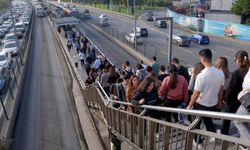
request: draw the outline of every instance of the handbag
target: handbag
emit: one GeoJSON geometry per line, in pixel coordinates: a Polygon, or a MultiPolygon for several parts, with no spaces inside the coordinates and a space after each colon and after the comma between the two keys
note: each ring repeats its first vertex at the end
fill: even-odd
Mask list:
{"type": "Polygon", "coordinates": [[[247,93],[242,96],[241,97],[239,100],[244,107],[249,111],[250,111],[250,93],[247,93]]]}

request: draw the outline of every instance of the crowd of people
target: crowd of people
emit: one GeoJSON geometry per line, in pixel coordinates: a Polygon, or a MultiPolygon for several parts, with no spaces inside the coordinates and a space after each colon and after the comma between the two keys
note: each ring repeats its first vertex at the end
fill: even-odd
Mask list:
{"type": "MultiPolygon", "coordinates": [[[[139,113],[143,110],[136,106],[145,105],[159,106],[177,108],[184,105],[186,109],[204,110],[207,111],[220,111],[239,114],[250,114],[250,73],[249,69],[250,65],[248,53],[242,49],[235,54],[235,62],[238,67],[231,74],[228,67],[228,60],[224,57],[218,57],[215,66],[212,63],[212,53],[210,49],[202,49],[199,53],[199,62],[193,66],[191,75],[187,68],[181,65],[178,58],[173,58],[171,66],[166,67],[158,63],[156,57],[152,57],[152,65],[146,65],[142,60],[134,67],[131,66],[129,61],[124,62],[119,68],[112,66],[106,58],[100,55],[96,54],[96,47],[92,44],[89,45],[88,39],[79,34],[72,34],[70,30],[66,30],[67,36],[67,44],[69,51],[72,51],[74,45],[75,53],[74,60],[76,69],[79,61],[83,69],[84,67],[88,76],[85,82],[86,86],[98,81],[99,81],[107,95],[113,100],[132,103],[134,105],[128,106],[114,103],[113,107],[134,113],[139,113]]],[[[148,111],[146,115],[171,122],[179,122],[181,121],[177,114],[168,112],[152,111],[148,111]]],[[[244,139],[250,139],[250,132],[249,123],[234,121],[235,125],[244,139]]],[[[208,131],[216,132],[212,118],[208,117],[202,117],[205,126],[208,131]]],[[[222,134],[228,135],[230,128],[230,120],[223,120],[222,126],[220,130],[222,134]]],[[[191,121],[190,115],[186,120],[191,121]]],[[[195,127],[200,128],[200,123],[195,127]]]]}

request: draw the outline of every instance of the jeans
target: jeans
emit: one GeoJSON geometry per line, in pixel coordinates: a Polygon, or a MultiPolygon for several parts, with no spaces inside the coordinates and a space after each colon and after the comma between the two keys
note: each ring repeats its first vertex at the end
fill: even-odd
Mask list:
{"type": "MultiPolygon", "coordinates": [[[[249,140],[250,138],[250,123],[242,122],[238,121],[234,121],[234,123],[236,127],[239,131],[242,138],[246,140],[249,140]]],[[[246,115],[250,115],[250,111],[249,113],[246,108],[242,105],[241,105],[237,111],[236,114],[246,115]]]]}

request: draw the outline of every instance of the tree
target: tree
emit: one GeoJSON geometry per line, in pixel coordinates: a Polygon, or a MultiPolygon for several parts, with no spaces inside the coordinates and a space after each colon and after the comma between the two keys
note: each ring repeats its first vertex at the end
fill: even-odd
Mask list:
{"type": "Polygon", "coordinates": [[[231,10],[234,14],[241,15],[242,17],[242,23],[245,23],[248,18],[250,18],[250,1],[248,0],[236,0],[233,4],[231,10]]]}

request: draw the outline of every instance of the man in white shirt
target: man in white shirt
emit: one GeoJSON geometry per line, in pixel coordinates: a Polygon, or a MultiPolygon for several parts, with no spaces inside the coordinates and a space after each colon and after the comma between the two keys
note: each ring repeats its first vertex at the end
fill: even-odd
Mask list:
{"type": "MultiPolygon", "coordinates": [[[[191,109],[194,104],[194,109],[201,110],[211,111],[215,111],[216,109],[217,104],[221,104],[222,96],[223,98],[224,84],[224,77],[225,79],[223,72],[219,70],[212,65],[212,53],[210,49],[202,49],[199,53],[200,60],[203,65],[205,66],[205,69],[199,74],[197,76],[195,84],[194,91],[187,109],[191,109]]],[[[203,117],[206,128],[209,131],[215,132],[214,123],[213,125],[212,118],[207,117],[203,117]]],[[[200,123],[195,127],[200,128],[200,123]]]]}

